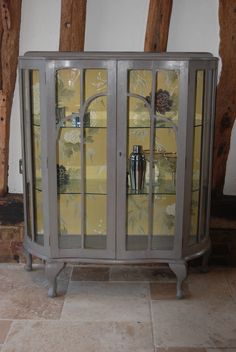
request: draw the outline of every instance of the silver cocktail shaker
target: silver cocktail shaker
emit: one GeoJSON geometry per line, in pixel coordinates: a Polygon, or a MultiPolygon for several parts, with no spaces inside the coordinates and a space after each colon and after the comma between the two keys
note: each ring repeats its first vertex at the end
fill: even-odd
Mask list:
{"type": "Polygon", "coordinates": [[[129,170],[130,182],[131,190],[135,191],[137,193],[141,192],[143,190],[144,186],[145,177],[146,165],[146,161],[145,156],[142,151],[142,146],[140,145],[134,145],[133,147],[133,151],[130,155],[129,160],[129,170]]]}

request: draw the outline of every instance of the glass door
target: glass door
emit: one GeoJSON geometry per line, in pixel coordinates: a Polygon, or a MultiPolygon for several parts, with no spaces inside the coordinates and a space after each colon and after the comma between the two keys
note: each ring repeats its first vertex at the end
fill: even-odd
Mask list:
{"type": "Polygon", "coordinates": [[[20,63],[20,70],[21,102],[22,116],[23,152],[24,174],[24,193],[25,201],[24,203],[26,239],[31,242],[32,247],[39,252],[47,253],[49,251],[48,240],[48,234],[47,211],[45,206],[46,202],[46,196],[43,190],[45,183],[46,165],[45,158],[42,157],[44,148],[42,141],[45,129],[45,105],[44,96],[45,85],[44,80],[45,74],[43,65],[39,62],[26,60],[20,63]]]}
{"type": "Polygon", "coordinates": [[[117,217],[121,223],[117,223],[117,235],[118,256],[122,258],[143,258],[157,256],[157,250],[162,257],[173,256],[175,246],[176,223],[177,183],[176,177],[177,171],[178,149],[177,135],[178,131],[180,70],[178,65],[162,63],[144,62],[119,62],[118,123],[118,194],[117,217]]]}
{"type": "Polygon", "coordinates": [[[115,170],[112,166],[115,159],[115,115],[116,75],[114,62],[81,62],[76,64],[72,62],[66,68],[58,65],[55,72],[56,87],[55,96],[55,109],[57,136],[55,146],[56,168],[56,191],[58,239],[58,248],[61,255],[70,256],[74,255],[84,257],[88,256],[108,258],[114,257],[115,245],[115,231],[114,227],[115,221],[115,170]]]}

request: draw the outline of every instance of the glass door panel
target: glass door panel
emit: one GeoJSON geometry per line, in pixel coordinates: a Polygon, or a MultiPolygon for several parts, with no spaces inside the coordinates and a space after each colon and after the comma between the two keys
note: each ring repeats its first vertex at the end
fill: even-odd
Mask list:
{"type": "Polygon", "coordinates": [[[59,243],[60,248],[107,249],[107,179],[108,148],[107,137],[107,108],[108,70],[101,68],[67,68],[58,70],[56,76],[56,112],[58,137],[57,142],[57,179],[58,201],[59,243]]]}
{"type": "Polygon", "coordinates": [[[58,220],[59,246],[62,248],[81,248],[81,134],[79,113],[80,109],[81,94],[80,79],[81,73],[79,69],[75,68],[60,69],[56,73],[56,112],[57,134],[57,180],[58,220]]]}
{"type": "Polygon", "coordinates": [[[130,70],[128,73],[128,92],[129,96],[127,102],[128,106],[127,119],[127,163],[126,167],[127,181],[127,197],[126,220],[126,231],[127,235],[126,242],[126,250],[143,250],[147,249],[148,243],[148,228],[149,218],[148,214],[149,204],[148,200],[149,188],[148,182],[146,182],[146,162],[145,151],[150,149],[150,141],[151,125],[150,108],[146,98],[150,93],[152,89],[152,70],[130,70]]]}
{"type": "Polygon", "coordinates": [[[107,167],[108,159],[107,152],[108,148],[107,141],[107,98],[105,95],[107,91],[107,70],[103,69],[87,69],[85,72],[85,101],[88,102],[85,115],[89,116],[84,124],[84,148],[83,153],[84,157],[84,195],[85,217],[84,231],[85,237],[85,248],[90,249],[105,249],[107,246],[107,167]]]}
{"type": "Polygon", "coordinates": [[[155,70],[130,69],[127,73],[128,86],[127,109],[127,162],[126,167],[127,183],[126,206],[126,249],[139,251],[164,249],[171,250],[174,246],[175,224],[176,186],[177,151],[178,108],[179,102],[179,70],[167,70],[163,69],[155,70]],[[137,179],[145,178],[143,182],[139,186],[137,179]]]}
{"type": "Polygon", "coordinates": [[[31,188],[33,196],[33,202],[32,206],[33,210],[33,216],[31,220],[33,224],[36,243],[43,244],[44,225],[43,224],[43,208],[42,181],[42,177],[41,154],[41,127],[40,104],[40,70],[29,70],[30,92],[30,108],[31,116],[30,114],[31,122],[31,145],[32,175],[32,183],[31,188]]]}
{"type": "Polygon", "coordinates": [[[152,249],[161,249],[170,250],[174,248],[174,240],[176,220],[176,182],[177,160],[177,142],[178,116],[179,94],[179,70],[166,70],[162,69],[157,71],[156,76],[156,90],[153,95],[155,98],[154,106],[155,116],[153,147],[153,161],[151,162],[151,150],[149,158],[153,169],[152,192],[153,192],[152,201],[152,210],[153,214],[152,225],[152,249]]]}
{"type": "Polygon", "coordinates": [[[204,109],[204,105],[203,103],[204,99],[205,71],[203,70],[196,70],[196,87],[195,102],[194,125],[193,148],[192,180],[192,190],[191,213],[190,238],[189,239],[190,244],[196,243],[198,239],[199,225],[199,218],[200,202],[201,194],[200,190],[201,182],[201,171],[202,149],[202,145],[203,125],[204,125],[203,121],[204,117],[203,113],[204,109]]]}

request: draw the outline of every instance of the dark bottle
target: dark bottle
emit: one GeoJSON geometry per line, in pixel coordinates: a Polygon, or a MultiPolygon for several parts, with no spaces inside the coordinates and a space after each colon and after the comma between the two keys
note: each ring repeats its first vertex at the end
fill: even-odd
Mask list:
{"type": "Polygon", "coordinates": [[[139,193],[143,190],[144,186],[146,167],[146,161],[145,156],[142,151],[142,146],[140,145],[134,145],[133,147],[133,151],[130,155],[129,160],[129,170],[130,182],[131,190],[137,192],[135,193],[139,193]]]}

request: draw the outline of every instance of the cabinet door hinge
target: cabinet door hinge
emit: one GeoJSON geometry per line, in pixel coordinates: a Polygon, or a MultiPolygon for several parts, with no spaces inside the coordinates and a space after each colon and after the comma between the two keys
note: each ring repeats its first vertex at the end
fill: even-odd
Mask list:
{"type": "Polygon", "coordinates": [[[19,173],[22,174],[23,174],[23,160],[21,159],[19,159],[19,173]]]}

